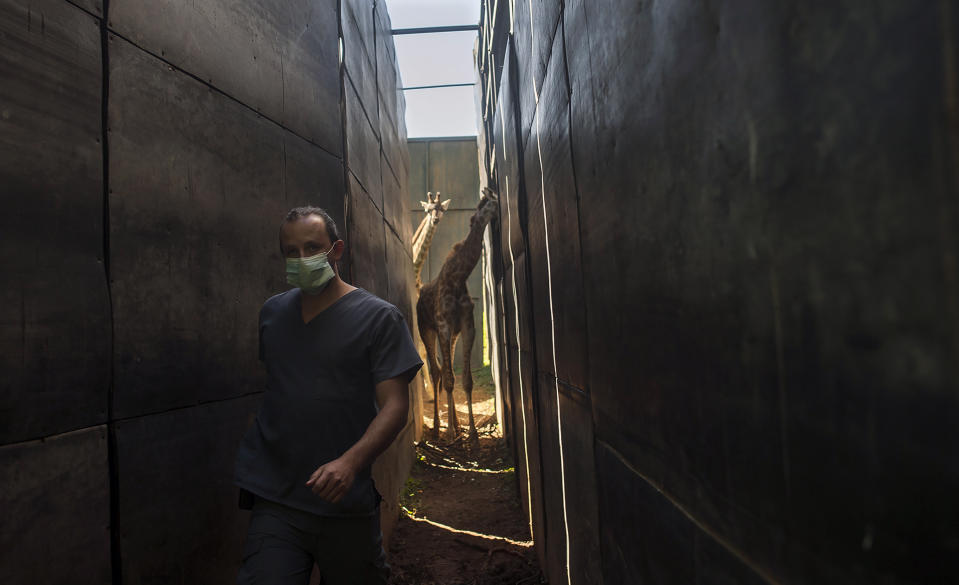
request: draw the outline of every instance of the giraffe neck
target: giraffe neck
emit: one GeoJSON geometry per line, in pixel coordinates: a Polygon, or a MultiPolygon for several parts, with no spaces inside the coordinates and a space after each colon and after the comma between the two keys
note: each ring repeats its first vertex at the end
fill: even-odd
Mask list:
{"type": "Polygon", "coordinates": [[[413,250],[415,254],[413,263],[415,276],[418,283],[420,282],[420,275],[431,244],[432,239],[436,229],[436,224],[432,221],[430,216],[427,216],[426,221],[425,233],[422,234],[417,250],[413,250]]]}
{"type": "Polygon", "coordinates": [[[460,280],[465,281],[476,266],[482,252],[483,233],[490,218],[485,218],[485,220],[476,222],[472,227],[466,238],[454,246],[455,253],[448,258],[441,269],[441,278],[453,281],[460,280]]]}
{"type": "Polygon", "coordinates": [[[414,257],[416,256],[417,250],[419,246],[426,226],[429,222],[430,218],[429,214],[426,214],[416,229],[412,238],[412,249],[414,257]]]}

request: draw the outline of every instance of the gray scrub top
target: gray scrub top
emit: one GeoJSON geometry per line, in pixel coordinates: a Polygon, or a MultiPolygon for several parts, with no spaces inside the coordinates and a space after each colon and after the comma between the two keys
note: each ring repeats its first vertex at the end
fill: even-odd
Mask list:
{"type": "Polygon", "coordinates": [[[260,356],[267,369],[267,385],[256,420],[244,437],[237,453],[235,482],[239,487],[265,499],[321,516],[365,516],[373,513],[377,502],[369,467],[360,471],[347,495],[337,504],[321,500],[304,484],[319,466],[339,457],[359,440],[377,413],[375,386],[378,382],[401,375],[408,383],[422,365],[404,318],[396,307],[362,289],[357,289],[343,296],[308,323],[303,323],[301,311],[301,290],[297,288],[270,298],[261,309],[259,322],[260,356]]]}

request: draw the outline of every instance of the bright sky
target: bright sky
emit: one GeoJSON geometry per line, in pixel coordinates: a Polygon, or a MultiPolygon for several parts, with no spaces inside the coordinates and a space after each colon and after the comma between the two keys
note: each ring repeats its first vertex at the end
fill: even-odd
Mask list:
{"type": "MultiPolygon", "coordinates": [[[[474,83],[472,51],[477,32],[439,33],[393,36],[403,84],[406,88],[427,85],[474,83]]],[[[406,124],[409,137],[476,136],[476,114],[473,95],[474,87],[462,87],[406,90],[406,124]]],[[[479,20],[480,0],[386,0],[394,29],[477,24],[479,20]]]]}

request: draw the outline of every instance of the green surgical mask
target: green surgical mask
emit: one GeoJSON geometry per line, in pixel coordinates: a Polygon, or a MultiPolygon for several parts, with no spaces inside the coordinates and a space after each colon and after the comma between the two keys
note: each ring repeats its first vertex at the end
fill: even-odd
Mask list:
{"type": "Polygon", "coordinates": [[[322,292],[333,278],[334,272],[328,261],[327,256],[333,247],[326,252],[305,258],[286,258],[286,264],[287,282],[291,285],[299,288],[308,294],[318,294],[322,292]]]}

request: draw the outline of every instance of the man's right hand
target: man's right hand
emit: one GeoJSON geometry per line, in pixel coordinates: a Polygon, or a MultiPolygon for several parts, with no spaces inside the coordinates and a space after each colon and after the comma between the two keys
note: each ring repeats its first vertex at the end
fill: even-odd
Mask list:
{"type": "Polygon", "coordinates": [[[337,503],[346,495],[353,484],[356,474],[355,467],[344,457],[340,457],[317,468],[306,483],[307,487],[311,488],[312,492],[322,499],[332,503],[337,503]]]}

